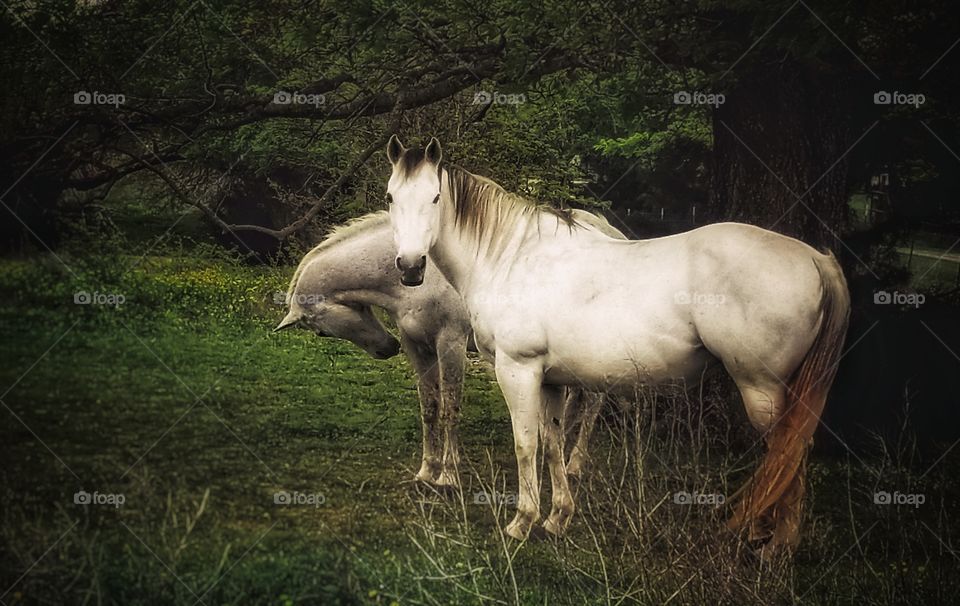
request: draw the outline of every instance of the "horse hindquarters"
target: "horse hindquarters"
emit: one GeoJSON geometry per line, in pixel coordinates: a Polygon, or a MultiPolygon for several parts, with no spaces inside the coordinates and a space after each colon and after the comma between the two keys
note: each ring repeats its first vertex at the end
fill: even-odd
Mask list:
{"type": "MultiPolygon", "coordinates": [[[[749,528],[754,535],[761,528],[771,536],[769,548],[795,547],[799,539],[799,526],[804,490],[805,460],[835,375],[849,319],[850,303],[846,282],[838,265],[832,256],[814,259],[819,273],[822,293],[820,302],[821,320],[819,331],[802,361],[783,390],[783,414],[771,422],[773,426],[766,437],[768,450],[760,465],[751,478],[737,493],[733,513],[727,525],[734,530],[749,528]]],[[[773,412],[780,413],[780,407],[774,401],[773,412]]],[[[740,389],[749,391],[752,387],[745,385],[740,389]]],[[[747,406],[751,404],[744,393],[747,406]]]]}

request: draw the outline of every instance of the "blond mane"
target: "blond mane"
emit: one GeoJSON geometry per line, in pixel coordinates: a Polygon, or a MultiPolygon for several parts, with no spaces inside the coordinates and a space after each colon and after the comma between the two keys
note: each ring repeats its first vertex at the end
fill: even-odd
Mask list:
{"type": "Polygon", "coordinates": [[[473,174],[459,167],[447,165],[445,169],[445,185],[449,188],[454,209],[455,223],[462,232],[467,232],[475,238],[478,244],[485,242],[488,251],[495,250],[495,246],[503,237],[512,233],[514,226],[525,218],[534,217],[541,213],[549,213],[571,229],[582,226],[572,214],[570,210],[562,209],[529,200],[520,195],[509,192],[491,179],[473,174]]]}
{"type": "Polygon", "coordinates": [[[319,254],[328,250],[337,244],[385,223],[389,221],[389,215],[387,211],[381,210],[352,219],[345,223],[332,229],[320,243],[304,255],[297,267],[291,279],[286,298],[288,302],[302,273],[306,268],[319,254]]]}

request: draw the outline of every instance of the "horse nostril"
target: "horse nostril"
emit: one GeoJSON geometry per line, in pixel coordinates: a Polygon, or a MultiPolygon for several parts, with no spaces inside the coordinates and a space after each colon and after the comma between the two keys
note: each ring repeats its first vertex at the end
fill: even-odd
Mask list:
{"type": "Polygon", "coordinates": [[[420,262],[419,265],[421,269],[425,267],[427,259],[426,255],[422,255],[420,258],[420,262]]]}
{"type": "Polygon", "coordinates": [[[395,260],[395,264],[398,270],[403,270],[401,263],[401,259],[398,255],[395,260]]]}

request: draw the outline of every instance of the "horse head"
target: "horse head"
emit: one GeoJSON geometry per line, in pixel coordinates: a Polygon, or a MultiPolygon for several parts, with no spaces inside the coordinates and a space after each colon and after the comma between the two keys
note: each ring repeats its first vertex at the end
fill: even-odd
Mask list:
{"type": "Polygon", "coordinates": [[[387,154],[392,166],[392,173],[387,186],[386,198],[394,231],[394,238],[397,249],[396,266],[401,272],[401,283],[407,286],[418,286],[422,284],[428,253],[434,244],[440,227],[440,199],[442,150],[439,141],[433,137],[425,149],[406,149],[395,134],[388,142],[387,154]]]}

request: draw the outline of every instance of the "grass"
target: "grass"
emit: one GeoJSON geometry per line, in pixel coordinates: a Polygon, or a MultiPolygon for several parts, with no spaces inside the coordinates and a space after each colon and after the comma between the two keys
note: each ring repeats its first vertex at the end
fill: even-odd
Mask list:
{"type": "MultiPolygon", "coordinates": [[[[960,263],[957,258],[956,237],[946,233],[940,233],[921,228],[911,229],[904,242],[899,242],[895,250],[898,260],[897,265],[909,272],[909,287],[916,290],[941,292],[955,290],[960,283],[960,263]]],[[[869,229],[872,225],[872,220],[865,215],[870,204],[868,194],[853,194],[848,203],[851,225],[855,229],[869,229]]]]}
{"type": "Polygon", "coordinates": [[[921,290],[938,290],[955,289],[960,283],[960,267],[954,255],[941,258],[947,251],[947,249],[916,249],[912,257],[909,248],[901,248],[897,251],[903,266],[910,270],[910,287],[921,290]]]}
{"type": "Polygon", "coordinates": [[[509,543],[501,531],[512,515],[509,504],[477,503],[476,493],[511,495],[516,488],[510,421],[491,373],[476,359],[469,366],[462,433],[466,454],[462,493],[441,495],[408,482],[419,463],[419,418],[412,371],[402,357],[376,362],[349,344],[294,332],[275,334],[270,330],[282,313],[272,295],[284,289],[290,268],[251,268],[213,257],[67,258],[72,273],[51,258],[0,261],[1,401],[0,591],[3,604],[480,604],[825,603],[949,603],[960,585],[954,517],[960,491],[949,481],[954,455],[921,479],[909,445],[888,452],[878,445],[864,460],[815,458],[811,467],[812,494],[805,541],[794,560],[764,563],[722,530],[723,511],[673,503],[677,491],[730,495],[759,453],[718,383],[702,397],[665,390],[641,393],[624,412],[607,415],[595,441],[593,469],[579,492],[577,516],[567,540],[509,543]],[[872,494],[879,489],[927,495],[922,508],[875,505],[872,494]],[[78,290],[125,295],[119,308],[72,303],[78,290]],[[77,491],[124,496],[123,506],[75,504],[77,491]],[[317,505],[275,504],[277,491],[301,495],[317,505]]]}

